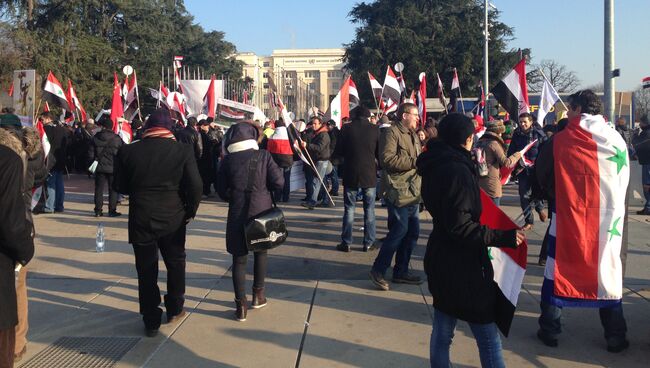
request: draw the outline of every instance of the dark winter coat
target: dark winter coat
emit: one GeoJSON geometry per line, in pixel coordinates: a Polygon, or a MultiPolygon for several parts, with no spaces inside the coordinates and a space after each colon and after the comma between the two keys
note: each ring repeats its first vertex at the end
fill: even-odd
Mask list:
{"type": "Polygon", "coordinates": [[[27,264],[34,255],[34,247],[32,233],[32,227],[26,219],[26,208],[23,199],[23,192],[26,158],[20,141],[2,129],[0,129],[0,185],[0,203],[2,207],[0,214],[0,330],[12,328],[17,324],[17,309],[15,287],[15,275],[14,271],[15,263],[27,264]]]}
{"type": "Polygon", "coordinates": [[[258,150],[249,149],[239,152],[229,153],[221,162],[217,177],[217,191],[220,197],[229,203],[228,215],[226,229],[226,246],[229,253],[235,256],[241,256],[248,253],[243,230],[248,219],[272,207],[271,193],[280,190],[284,187],[284,174],[266,150],[258,150]],[[245,190],[248,184],[249,162],[254,152],[259,152],[259,156],[255,180],[250,198],[250,205],[247,212],[245,212],[245,190]]]}
{"type": "Polygon", "coordinates": [[[628,146],[630,143],[630,133],[628,128],[627,125],[621,125],[617,124],[615,127],[616,130],[621,136],[625,141],[628,146]]]}
{"type": "Polygon", "coordinates": [[[323,127],[319,131],[315,132],[315,134],[311,139],[307,141],[307,149],[314,163],[318,161],[326,161],[330,159],[330,138],[327,129],[323,127]]]}
{"type": "Polygon", "coordinates": [[[201,156],[198,162],[199,169],[203,175],[209,175],[213,176],[215,171],[215,159],[220,153],[221,147],[221,143],[223,139],[223,134],[220,130],[212,129],[212,128],[207,132],[200,131],[200,136],[202,148],[201,156]]]}
{"type": "Polygon", "coordinates": [[[488,254],[488,246],[505,246],[516,247],[515,230],[507,231],[494,230],[479,224],[482,208],[476,170],[470,154],[461,147],[452,147],[441,141],[428,142],[427,149],[417,160],[418,171],[422,177],[422,197],[426,208],[432,216],[434,226],[429,238],[424,260],[424,266],[428,279],[428,286],[433,298],[433,306],[440,311],[465,321],[484,324],[494,322],[496,317],[495,307],[499,288],[493,278],[493,269],[488,254]]]}
{"type": "Polygon", "coordinates": [[[338,143],[341,132],[338,128],[334,126],[328,133],[330,140],[330,161],[331,161],[333,165],[340,165],[341,163],[339,159],[334,157],[334,153],[336,149],[336,147],[338,143]]]}
{"type": "Polygon", "coordinates": [[[373,188],[376,186],[377,176],[376,174],[379,149],[379,129],[376,125],[372,124],[366,119],[359,119],[347,124],[342,127],[334,155],[334,158],[340,158],[344,161],[343,172],[343,183],[346,188],[373,188]]]}
{"type": "Polygon", "coordinates": [[[519,150],[509,157],[505,156],[504,148],[505,144],[502,138],[495,133],[488,131],[480,138],[476,146],[483,149],[488,170],[487,176],[479,178],[479,186],[492,198],[501,198],[503,194],[501,182],[500,171],[502,167],[513,167],[521,157],[519,150]]]}
{"type": "Polygon", "coordinates": [[[68,145],[72,136],[66,128],[56,125],[45,125],[44,129],[50,144],[50,151],[47,160],[48,171],[64,171],[65,167],[68,145]]]}
{"type": "Polygon", "coordinates": [[[650,126],[645,126],[647,127],[642,128],[640,133],[633,138],[632,143],[640,165],[650,165],[650,126]]]}
{"type": "Polygon", "coordinates": [[[91,162],[97,159],[98,163],[96,170],[97,173],[113,174],[114,170],[114,159],[123,143],[122,139],[112,131],[107,129],[103,129],[93,137],[92,143],[89,149],[89,155],[91,162]]]}
{"type": "MultiPolygon", "coordinates": [[[[508,148],[507,155],[508,157],[512,156],[515,152],[521,151],[524,147],[536,139],[538,140],[535,144],[525,155],[528,160],[535,161],[538,155],[539,145],[548,138],[545,134],[537,125],[533,125],[527,132],[523,132],[520,127],[516,129],[513,134],[508,148]]],[[[522,173],[528,173],[528,170],[523,170],[522,173]]]]}
{"type": "Polygon", "coordinates": [[[176,231],[186,220],[195,217],[202,194],[202,182],[193,153],[189,146],[166,138],[146,138],[140,141],[121,147],[115,160],[114,189],[120,193],[129,195],[129,243],[147,243],[176,231]]]}
{"type": "Polygon", "coordinates": [[[179,142],[187,144],[191,146],[193,150],[195,157],[197,161],[201,158],[203,149],[202,138],[200,133],[193,127],[188,125],[188,126],[176,132],[176,137],[179,142]]]}

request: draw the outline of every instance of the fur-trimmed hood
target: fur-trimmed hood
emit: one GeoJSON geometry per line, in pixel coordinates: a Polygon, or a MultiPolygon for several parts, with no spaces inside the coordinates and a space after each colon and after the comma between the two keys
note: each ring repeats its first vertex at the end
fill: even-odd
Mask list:
{"type": "Polygon", "coordinates": [[[7,129],[0,128],[0,144],[9,148],[18,154],[19,156],[24,157],[25,153],[23,146],[19,138],[11,131],[7,129]]]}
{"type": "MultiPolygon", "coordinates": [[[[32,160],[42,153],[42,144],[38,132],[34,128],[28,127],[6,127],[2,130],[10,136],[18,140],[21,146],[21,150],[25,153],[27,159],[32,160]]],[[[9,138],[3,138],[1,144],[12,148],[3,142],[9,138]]]]}

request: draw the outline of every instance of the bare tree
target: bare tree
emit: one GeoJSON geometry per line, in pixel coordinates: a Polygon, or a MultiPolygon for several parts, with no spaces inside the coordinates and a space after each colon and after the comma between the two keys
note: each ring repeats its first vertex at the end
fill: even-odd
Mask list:
{"type": "Polygon", "coordinates": [[[596,93],[603,93],[604,91],[604,84],[603,82],[599,82],[585,87],[582,89],[588,89],[596,93]]]}
{"type": "Polygon", "coordinates": [[[527,73],[528,85],[532,92],[541,92],[544,80],[539,70],[541,69],[544,74],[557,91],[561,93],[567,93],[575,91],[578,88],[580,81],[574,72],[570,70],[565,66],[553,60],[542,60],[539,65],[532,66],[534,69],[527,73]]]}
{"type": "Polygon", "coordinates": [[[642,115],[646,115],[650,114],[650,89],[640,88],[634,92],[635,107],[636,109],[635,114],[636,112],[637,121],[642,115]]]}

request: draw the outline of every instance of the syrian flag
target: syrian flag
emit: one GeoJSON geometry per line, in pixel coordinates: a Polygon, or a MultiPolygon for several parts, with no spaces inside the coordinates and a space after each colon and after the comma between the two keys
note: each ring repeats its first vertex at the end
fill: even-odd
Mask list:
{"type": "MultiPolygon", "coordinates": [[[[341,88],[334,99],[332,101],[328,109],[325,114],[324,118],[326,121],[331,119],[335,121],[338,128],[341,129],[341,121],[343,117],[349,117],[350,105],[350,78],[348,77],[344,82],[341,88]]],[[[356,86],[355,89],[356,92],[356,86]]]]}
{"type": "Polygon", "coordinates": [[[121,95],[120,96],[121,89],[118,80],[117,73],[114,72],[114,81],[112,101],[111,107],[110,118],[113,123],[113,131],[117,134],[119,133],[120,125],[118,120],[124,118],[124,112],[121,95]]]}
{"type": "MultiPolygon", "coordinates": [[[[496,298],[495,317],[495,322],[503,334],[507,337],[513,320],[517,303],[526,269],[527,261],[527,243],[525,241],[516,248],[517,249],[492,247],[488,248],[488,255],[492,263],[494,274],[494,281],[497,283],[499,292],[496,298]]],[[[520,229],[492,200],[483,190],[480,191],[482,210],[480,221],[481,224],[493,229],[502,230],[520,229]]]]}
{"type": "Polygon", "coordinates": [[[124,115],[126,120],[132,121],[139,112],[138,90],[137,79],[135,72],[134,71],[133,77],[129,83],[124,85],[128,88],[126,88],[125,101],[124,115]]]}
{"type": "Polygon", "coordinates": [[[399,83],[395,75],[390,66],[387,66],[387,70],[381,95],[384,100],[385,107],[391,108],[397,105],[401,99],[401,88],[399,83]]]}
{"type": "Polygon", "coordinates": [[[414,104],[416,103],[415,92],[415,90],[414,89],[411,93],[411,95],[404,101],[406,102],[414,104]]]}
{"type": "Polygon", "coordinates": [[[650,88],[650,77],[645,77],[647,78],[643,78],[642,83],[643,89],[645,89],[650,88]]]}
{"type": "Polygon", "coordinates": [[[370,72],[368,72],[368,76],[370,83],[370,84],[375,101],[379,101],[381,97],[382,93],[382,86],[370,72]]]}
{"type": "Polygon", "coordinates": [[[529,106],[530,106],[528,98],[525,65],[525,59],[522,59],[491,91],[497,100],[512,117],[518,117],[520,114],[529,112],[529,106]]]}
{"type": "Polygon", "coordinates": [[[77,95],[75,90],[72,85],[71,80],[68,80],[68,94],[70,105],[80,112],[82,121],[86,121],[87,119],[87,114],[80,101],[77,95]]]}
{"type": "Polygon", "coordinates": [[[450,100],[451,108],[451,112],[457,112],[458,99],[460,96],[461,90],[460,92],[460,87],[459,80],[456,68],[454,68],[454,75],[452,80],[451,89],[451,102],[450,100]]]}
{"type": "Polygon", "coordinates": [[[131,124],[127,121],[123,120],[121,120],[119,133],[118,134],[122,140],[125,144],[129,144],[132,142],[133,136],[131,124]]]}
{"type": "MultiPolygon", "coordinates": [[[[535,139],[535,140],[531,142],[527,145],[520,151],[521,159],[523,166],[528,167],[532,167],[534,164],[534,162],[526,158],[525,155],[537,142],[539,140],[535,139]]],[[[500,168],[500,175],[501,185],[506,185],[510,180],[515,167],[507,167],[505,166],[500,168]]]]}
{"type": "Polygon", "coordinates": [[[51,71],[48,74],[43,90],[43,96],[42,96],[44,100],[62,108],[63,109],[69,111],[71,110],[67,100],[66,94],[62,86],[51,71]]]}
{"type": "Polygon", "coordinates": [[[447,109],[447,101],[444,95],[443,85],[439,75],[437,72],[436,74],[438,82],[438,97],[442,105],[445,109],[445,111],[449,111],[447,109]]]}
{"type": "Polygon", "coordinates": [[[216,105],[215,82],[215,75],[213,74],[207,91],[203,99],[202,113],[213,119],[214,119],[216,110],[216,105]]]}
{"type": "Polygon", "coordinates": [[[615,130],[610,127],[601,115],[584,114],[570,120],[566,129],[554,137],[553,154],[560,159],[554,161],[555,191],[554,211],[550,225],[548,255],[542,288],[542,301],[558,306],[595,307],[607,307],[621,303],[623,292],[623,271],[621,259],[622,238],[626,208],[625,199],[630,177],[630,167],[626,142],[615,130]]]}
{"type": "Polygon", "coordinates": [[[420,116],[420,122],[423,126],[426,121],[426,116],[427,112],[426,107],[426,97],[427,93],[426,80],[426,74],[423,72],[421,72],[418,77],[420,82],[419,87],[417,94],[417,100],[418,112],[420,116]]]}
{"type": "MultiPolygon", "coordinates": [[[[36,124],[36,131],[38,132],[40,140],[42,145],[45,163],[47,161],[51,147],[46,133],[42,122],[39,118],[36,124]]],[[[33,190],[32,196],[31,207],[30,209],[33,210],[38,204],[43,193],[43,187],[42,185],[37,188],[33,190]]]]}
{"type": "Polygon", "coordinates": [[[184,59],[184,57],[182,56],[174,56],[173,60],[174,68],[175,69],[180,69],[182,66],[182,62],[184,59]]]}
{"type": "Polygon", "coordinates": [[[166,100],[167,105],[170,106],[171,110],[179,113],[184,120],[186,113],[184,106],[185,100],[185,96],[178,92],[172,92],[167,95],[166,100]]]}
{"type": "Polygon", "coordinates": [[[475,115],[476,116],[481,116],[481,118],[484,114],[485,108],[485,96],[482,84],[482,81],[478,86],[478,92],[479,98],[477,99],[475,107],[471,110],[476,110],[475,115]]]}
{"type": "Polygon", "coordinates": [[[537,118],[537,122],[540,126],[544,126],[544,120],[547,114],[555,104],[561,98],[557,92],[550,82],[544,76],[544,82],[541,93],[538,113],[537,118]]]}
{"type": "Polygon", "coordinates": [[[270,138],[267,141],[267,149],[274,159],[277,164],[281,167],[290,167],[293,163],[293,153],[291,142],[288,131],[286,126],[276,126],[274,131],[270,138]]]}
{"type": "Polygon", "coordinates": [[[348,76],[349,85],[348,89],[349,95],[349,110],[351,110],[355,108],[360,105],[360,100],[358,92],[356,85],[353,80],[349,77],[348,76]]]}

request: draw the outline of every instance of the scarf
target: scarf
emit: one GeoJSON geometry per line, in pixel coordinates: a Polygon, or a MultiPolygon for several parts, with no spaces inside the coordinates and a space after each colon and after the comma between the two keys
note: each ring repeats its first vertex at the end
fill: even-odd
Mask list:
{"type": "Polygon", "coordinates": [[[259,147],[256,140],[252,139],[247,139],[249,140],[245,140],[228,145],[227,149],[228,153],[234,153],[250,149],[257,150],[259,149],[259,147]]]}
{"type": "Polygon", "coordinates": [[[143,133],[142,137],[143,139],[152,138],[165,138],[169,139],[176,140],[172,132],[169,130],[165,128],[161,127],[153,127],[148,129],[143,133]]]}

